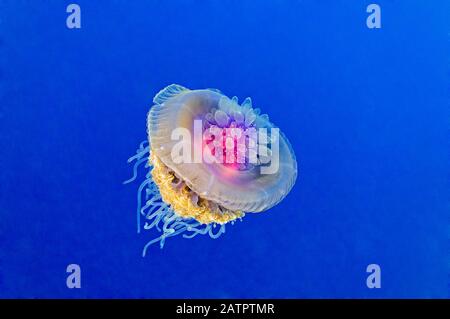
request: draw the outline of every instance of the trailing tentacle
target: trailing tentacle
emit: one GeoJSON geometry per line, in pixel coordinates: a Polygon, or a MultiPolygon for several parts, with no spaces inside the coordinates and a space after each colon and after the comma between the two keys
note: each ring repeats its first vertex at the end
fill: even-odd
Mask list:
{"type": "Polygon", "coordinates": [[[192,238],[200,234],[204,235],[208,234],[211,238],[215,239],[221,236],[225,231],[225,224],[219,224],[218,231],[212,230],[218,226],[214,223],[206,224],[200,222],[193,218],[185,218],[178,215],[168,204],[164,202],[158,187],[152,178],[151,171],[153,167],[149,161],[151,148],[147,141],[143,141],[136,151],[136,154],[128,159],[128,163],[134,162],[133,169],[133,176],[123,184],[127,184],[136,180],[139,174],[141,167],[148,168],[145,178],[141,183],[138,189],[137,196],[137,208],[136,212],[137,218],[137,232],[140,233],[141,229],[141,217],[144,221],[142,229],[147,230],[155,229],[161,234],[148,242],[143,249],[142,255],[145,256],[149,247],[153,244],[159,243],[160,248],[164,247],[166,239],[174,236],[181,235],[185,238],[192,238]]]}

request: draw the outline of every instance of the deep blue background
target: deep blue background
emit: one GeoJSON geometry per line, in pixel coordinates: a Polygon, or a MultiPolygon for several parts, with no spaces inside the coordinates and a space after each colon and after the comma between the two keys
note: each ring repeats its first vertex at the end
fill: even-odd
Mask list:
{"type": "Polygon", "coordinates": [[[78,1],[82,11],[82,30],[68,30],[65,25],[67,1],[0,0],[0,297],[377,297],[446,297],[448,293],[448,123],[449,1],[378,1],[382,8],[382,29],[370,31],[365,25],[367,1],[253,1],[208,0],[153,1],[78,1]],[[145,119],[154,93],[172,82],[192,88],[216,87],[229,96],[250,97],[288,136],[299,160],[299,178],[288,198],[265,214],[248,215],[243,222],[228,228],[226,235],[215,241],[203,236],[190,241],[179,237],[168,240],[163,250],[153,247],[146,258],[140,257],[144,244],[156,234],[135,234],[136,185],[121,185],[132,173],[126,161],[146,135],[145,119]],[[82,290],[66,289],[66,265],[78,262],[82,269],[82,290]],[[367,264],[376,263],[382,267],[382,289],[370,290],[365,286],[367,264]]]}

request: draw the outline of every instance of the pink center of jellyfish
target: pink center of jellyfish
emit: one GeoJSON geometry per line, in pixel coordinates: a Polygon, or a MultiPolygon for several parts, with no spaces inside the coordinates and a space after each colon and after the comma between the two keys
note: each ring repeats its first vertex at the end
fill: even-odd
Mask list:
{"type": "Polygon", "coordinates": [[[203,150],[212,156],[216,162],[234,170],[247,170],[253,167],[257,163],[252,163],[249,155],[253,150],[256,145],[256,131],[255,127],[251,122],[248,126],[242,120],[240,112],[234,116],[227,114],[220,110],[216,110],[214,115],[210,113],[206,114],[203,124],[203,150]]]}

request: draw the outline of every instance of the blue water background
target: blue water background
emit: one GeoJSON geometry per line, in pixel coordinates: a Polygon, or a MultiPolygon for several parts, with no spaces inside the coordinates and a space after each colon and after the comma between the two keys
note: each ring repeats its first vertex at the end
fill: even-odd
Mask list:
{"type": "Polygon", "coordinates": [[[109,297],[151,298],[294,297],[317,298],[448,297],[448,163],[448,52],[450,2],[446,1],[377,1],[382,7],[382,29],[372,31],[366,27],[368,1],[256,1],[252,0],[106,1],[79,0],[82,12],[82,29],[70,31],[65,25],[67,1],[0,0],[0,297],[49,298],[109,297]],[[205,236],[189,240],[171,237],[163,250],[153,246],[146,258],[140,257],[144,244],[156,234],[136,234],[135,206],[137,185],[121,185],[132,173],[126,161],[146,135],[145,119],[155,92],[174,82],[193,89],[212,87],[243,100],[247,95],[281,128],[291,142],[299,163],[299,179],[285,200],[264,214],[246,216],[243,222],[228,228],[226,234],[216,241],[205,236]],[[77,262],[82,268],[82,289],[66,288],[66,265],[77,262]],[[378,263],[382,270],[382,289],[366,288],[366,265],[378,263]]]}

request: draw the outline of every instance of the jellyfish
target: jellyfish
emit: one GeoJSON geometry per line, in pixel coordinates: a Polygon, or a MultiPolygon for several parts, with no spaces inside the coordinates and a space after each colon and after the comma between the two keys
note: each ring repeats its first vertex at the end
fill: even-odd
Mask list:
{"type": "Polygon", "coordinates": [[[144,246],[142,256],[146,255],[148,247],[158,243],[162,249],[167,238],[181,235],[185,238],[193,238],[199,235],[208,235],[213,239],[220,237],[225,231],[226,226],[242,220],[246,214],[264,212],[279,203],[290,192],[297,178],[297,163],[293,149],[287,138],[269,119],[268,115],[253,107],[251,98],[247,97],[240,105],[237,97],[229,98],[216,89],[191,90],[175,83],[163,89],[155,96],[147,118],[147,128],[148,138],[139,145],[135,155],[128,159],[128,163],[134,163],[132,178],[123,183],[129,183],[136,180],[140,171],[144,170],[145,176],[137,189],[137,232],[152,231],[157,234],[144,246]]]}

